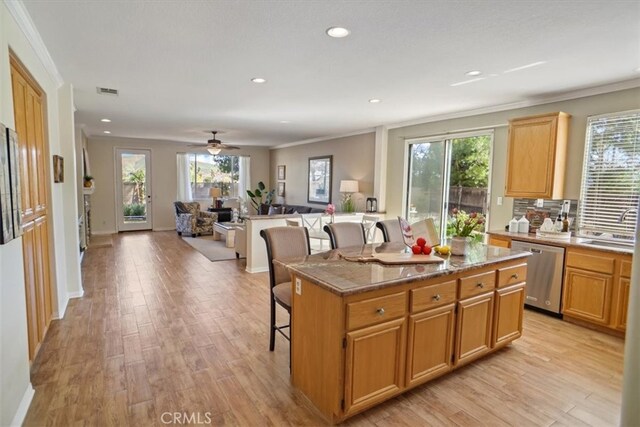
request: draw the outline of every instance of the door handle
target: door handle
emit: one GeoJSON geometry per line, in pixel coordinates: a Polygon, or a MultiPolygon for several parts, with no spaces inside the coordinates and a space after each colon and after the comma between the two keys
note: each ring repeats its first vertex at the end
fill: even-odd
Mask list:
{"type": "Polygon", "coordinates": [[[542,252],[542,250],[533,248],[532,248],[529,250],[533,253],[536,253],[541,254],[542,252]]]}

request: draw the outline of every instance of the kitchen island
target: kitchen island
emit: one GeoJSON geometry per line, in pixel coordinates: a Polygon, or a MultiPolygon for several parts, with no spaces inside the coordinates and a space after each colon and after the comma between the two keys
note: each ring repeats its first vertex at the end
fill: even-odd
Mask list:
{"type": "Polygon", "coordinates": [[[275,262],[286,267],[292,275],[291,367],[292,381],[330,422],[337,423],[397,395],[501,348],[521,336],[527,257],[530,253],[479,244],[473,244],[465,257],[447,256],[442,263],[399,265],[383,265],[376,262],[351,261],[356,258],[367,258],[373,253],[392,253],[404,250],[404,244],[384,243],[335,250],[302,258],[275,262]]]}

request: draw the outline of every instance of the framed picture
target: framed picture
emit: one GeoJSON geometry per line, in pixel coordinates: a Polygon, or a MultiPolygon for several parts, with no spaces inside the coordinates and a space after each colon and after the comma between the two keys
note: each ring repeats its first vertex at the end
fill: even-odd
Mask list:
{"type": "Polygon", "coordinates": [[[22,219],[21,192],[19,167],[19,154],[18,137],[16,131],[7,128],[6,135],[8,146],[8,152],[10,175],[9,173],[11,197],[11,211],[13,226],[13,237],[16,238],[22,236],[22,219]]]}
{"type": "Polygon", "coordinates": [[[286,166],[284,165],[279,165],[277,168],[278,178],[276,179],[281,180],[285,180],[286,178],[286,166]]]}
{"type": "Polygon", "coordinates": [[[53,155],[53,165],[54,179],[54,183],[63,183],[64,181],[64,161],[63,157],[57,155],[53,155]]]}
{"type": "Polygon", "coordinates": [[[285,182],[278,182],[277,187],[277,196],[282,197],[286,196],[285,195],[285,182]]]}
{"type": "Polygon", "coordinates": [[[308,203],[328,204],[331,203],[332,181],[332,156],[309,157],[308,188],[308,203]]]}
{"type": "Polygon", "coordinates": [[[5,244],[13,239],[13,225],[11,199],[10,174],[9,159],[9,148],[7,136],[7,131],[4,125],[0,124],[0,129],[1,133],[0,138],[0,224],[1,228],[0,233],[0,244],[5,244]]]}

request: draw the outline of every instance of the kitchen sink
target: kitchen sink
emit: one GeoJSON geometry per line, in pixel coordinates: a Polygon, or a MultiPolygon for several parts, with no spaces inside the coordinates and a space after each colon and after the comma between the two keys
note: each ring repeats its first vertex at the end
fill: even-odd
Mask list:
{"type": "Polygon", "coordinates": [[[615,242],[611,241],[601,240],[588,239],[579,242],[590,246],[599,247],[619,249],[627,251],[633,251],[634,247],[634,243],[615,242]]]}

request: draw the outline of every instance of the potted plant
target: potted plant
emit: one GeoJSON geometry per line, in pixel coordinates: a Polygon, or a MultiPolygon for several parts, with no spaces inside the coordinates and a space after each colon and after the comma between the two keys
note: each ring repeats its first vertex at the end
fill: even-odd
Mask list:
{"type": "Polygon", "coordinates": [[[258,214],[260,214],[260,207],[263,202],[263,197],[267,196],[263,204],[271,205],[275,190],[266,191],[266,186],[261,180],[258,184],[258,188],[253,191],[247,189],[247,193],[250,199],[252,205],[258,214]]]}
{"type": "Polygon", "coordinates": [[[91,188],[93,185],[93,177],[89,175],[85,175],[84,178],[84,182],[83,186],[86,188],[91,188]]]}
{"type": "Polygon", "coordinates": [[[473,235],[479,236],[480,235],[476,232],[482,229],[485,222],[485,218],[481,213],[473,212],[468,215],[465,211],[454,208],[448,224],[448,234],[452,235],[451,248],[451,253],[454,255],[465,255],[468,244],[472,239],[473,235]]]}

